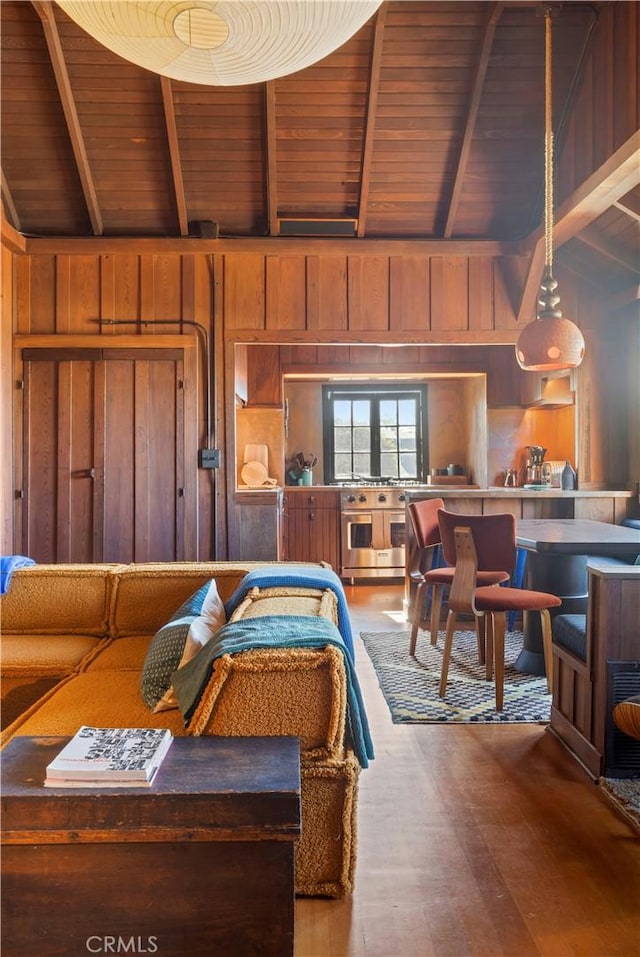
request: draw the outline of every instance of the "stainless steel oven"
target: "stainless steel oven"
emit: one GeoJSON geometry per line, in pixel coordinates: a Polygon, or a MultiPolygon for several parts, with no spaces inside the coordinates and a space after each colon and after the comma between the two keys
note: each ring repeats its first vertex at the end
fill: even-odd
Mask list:
{"type": "Polygon", "coordinates": [[[349,579],[379,577],[403,577],[405,572],[405,493],[403,488],[377,486],[373,487],[357,487],[344,489],[341,494],[341,552],[342,556],[341,577],[349,579]]]}

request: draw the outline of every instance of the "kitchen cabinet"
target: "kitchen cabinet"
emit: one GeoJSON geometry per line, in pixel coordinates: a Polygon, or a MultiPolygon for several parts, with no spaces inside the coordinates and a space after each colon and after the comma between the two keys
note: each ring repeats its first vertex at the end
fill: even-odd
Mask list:
{"type": "Polygon", "coordinates": [[[237,540],[230,548],[230,558],[242,561],[279,561],[283,558],[282,535],[282,489],[271,489],[269,490],[257,490],[237,491],[235,497],[235,511],[237,534],[237,540]]]}
{"type": "Polygon", "coordinates": [[[284,498],[284,515],[286,560],[292,561],[327,562],[338,574],[340,567],[340,540],[339,495],[338,491],[301,488],[287,488],[284,498]]]}

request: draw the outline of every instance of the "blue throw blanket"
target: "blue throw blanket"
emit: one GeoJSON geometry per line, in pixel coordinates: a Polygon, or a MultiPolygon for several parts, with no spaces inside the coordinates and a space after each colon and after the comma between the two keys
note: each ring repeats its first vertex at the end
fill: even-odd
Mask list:
{"type": "Polygon", "coordinates": [[[181,711],[187,723],[191,718],[212,674],[214,661],[224,654],[235,654],[253,649],[276,648],[316,648],[334,645],[343,652],[347,681],[347,730],[350,743],[362,767],[366,767],[374,752],[362,697],[351,656],[347,652],[342,636],[333,623],[323,618],[311,616],[269,615],[250,619],[241,619],[222,626],[210,641],[186,664],[172,674],[171,679],[181,711]]]}
{"type": "Polygon", "coordinates": [[[304,587],[318,589],[331,589],[337,597],[338,628],[350,657],[354,661],[354,644],[349,613],[342,582],[333,570],[316,565],[310,565],[280,563],[273,566],[264,566],[249,572],[241,582],[225,605],[227,619],[244,598],[249,590],[254,587],[264,588],[273,587],[304,587]]]}
{"type": "Polygon", "coordinates": [[[12,574],[15,569],[35,564],[34,560],[28,557],[20,555],[13,555],[9,556],[0,556],[0,594],[5,594],[8,590],[10,579],[12,574]]]}

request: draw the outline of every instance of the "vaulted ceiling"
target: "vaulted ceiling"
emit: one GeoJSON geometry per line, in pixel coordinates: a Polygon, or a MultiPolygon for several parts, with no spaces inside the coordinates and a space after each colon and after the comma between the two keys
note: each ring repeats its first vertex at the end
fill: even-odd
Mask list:
{"type": "MultiPolygon", "coordinates": [[[[25,236],[91,237],[172,237],[215,234],[229,238],[310,234],[362,238],[520,241],[538,227],[542,216],[544,35],[540,4],[527,2],[430,2],[389,0],[351,40],[316,66],[268,83],[235,87],[202,86],[163,78],[117,57],[82,31],[54,2],[2,0],[2,193],[5,216],[25,236]]],[[[621,288],[640,279],[638,256],[640,188],[632,177],[629,193],[614,200],[576,236],[565,237],[566,261],[580,260],[586,270],[606,269],[609,284],[621,288]]],[[[565,3],[554,21],[554,122],[559,147],[601,4],[565,3]]]]}

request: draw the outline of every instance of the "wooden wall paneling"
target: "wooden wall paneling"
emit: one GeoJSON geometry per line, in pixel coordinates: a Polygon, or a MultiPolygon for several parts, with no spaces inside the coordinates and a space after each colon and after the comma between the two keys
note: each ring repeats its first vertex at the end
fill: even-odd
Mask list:
{"type": "MultiPolygon", "coordinates": [[[[152,281],[152,310],[147,317],[141,308],[141,317],[163,320],[176,318],[193,319],[192,310],[185,313],[185,289],[187,285],[193,286],[192,275],[188,263],[193,258],[172,254],[141,257],[144,264],[148,258],[152,259],[151,277],[152,281]]],[[[162,327],[165,333],[180,333],[180,325],[169,325],[162,327]]],[[[161,330],[161,326],[152,326],[150,331],[156,334],[161,330]]]]}
{"type": "Polygon", "coordinates": [[[264,345],[251,345],[247,347],[247,375],[248,379],[247,400],[249,405],[271,405],[279,407],[282,405],[282,379],[280,363],[280,347],[276,345],[264,345]]]}
{"type": "Polygon", "coordinates": [[[16,333],[45,334],[55,332],[55,282],[56,264],[54,256],[22,256],[18,258],[17,265],[18,286],[16,292],[16,333]]]}
{"type": "MultiPolygon", "coordinates": [[[[468,259],[464,257],[454,257],[448,256],[443,258],[443,308],[441,328],[469,330],[469,290],[468,259]]],[[[433,321],[433,328],[439,327],[433,321]]]]}
{"type": "Polygon", "coordinates": [[[178,541],[177,530],[183,522],[184,492],[179,464],[183,464],[179,452],[181,435],[177,429],[176,400],[181,391],[177,387],[178,372],[174,361],[135,359],[134,364],[134,498],[134,561],[163,560],[182,560],[185,556],[179,552],[183,542],[178,541]]]}
{"type": "MultiPolygon", "coordinates": [[[[222,310],[217,291],[220,286],[216,282],[217,257],[209,255],[183,257],[183,316],[199,323],[207,332],[209,356],[206,355],[202,335],[191,330],[193,349],[185,348],[185,450],[192,455],[209,440],[211,447],[220,447],[220,436],[224,434],[224,423],[218,410],[220,378],[224,373],[224,364],[220,360],[224,332],[221,318],[216,322],[214,309],[222,310]],[[206,400],[207,388],[209,392],[208,410],[206,400]],[[217,362],[222,368],[218,373],[217,362]]],[[[222,468],[215,470],[201,470],[196,468],[194,461],[187,458],[185,465],[185,549],[189,552],[189,543],[193,542],[194,553],[199,560],[210,560],[215,554],[214,531],[214,513],[221,483],[224,490],[224,473],[222,468]],[[195,496],[196,508],[189,507],[195,496]],[[193,491],[189,488],[192,477],[193,491]]],[[[233,367],[228,373],[233,382],[233,367]]]]}
{"type": "Polygon", "coordinates": [[[389,260],[389,289],[390,327],[394,332],[409,331],[428,331],[431,325],[430,304],[430,286],[429,259],[425,257],[411,257],[391,256],[389,260]]]}
{"type": "Polygon", "coordinates": [[[99,329],[95,321],[100,315],[100,261],[98,256],[86,255],[71,256],[63,255],[56,258],[55,313],[56,333],[67,334],[96,333],[99,329]]]}
{"type": "Polygon", "coordinates": [[[58,366],[57,467],[57,519],[56,562],[91,562],[93,557],[94,480],[93,476],[94,390],[94,378],[95,362],[91,360],[61,361],[58,366]]]}
{"type": "Polygon", "coordinates": [[[346,330],[348,326],[347,260],[345,256],[329,255],[311,255],[306,258],[307,281],[307,330],[346,330]]]}
{"type": "Polygon", "coordinates": [[[348,256],[348,291],[349,325],[350,331],[389,331],[389,272],[388,257],[372,256],[348,256]]]}
{"type": "Polygon", "coordinates": [[[224,324],[226,333],[239,328],[260,330],[265,328],[265,256],[253,254],[224,255],[223,266],[224,324]]]}
{"type": "Polygon", "coordinates": [[[102,361],[95,363],[93,382],[94,388],[92,430],[92,452],[91,465],[94,470],[93,487],[93,508],[91,548],[92,562],[102,562],[105,551],[106,518],[105,501],[105,479],[106,473],[105,464],[105,442],[107,407],[107,369],[110,363],[102,361]]]}
{"type": "MultiPolygon", "coordinates": [[[[517,312],[512,301],[503,271],[499,267],[499,262],[494,259],[492,264],[493,276],[493,303],[494,329],[499,330],[518,330],[517,312]]],[[[472,257],[468,262],[472,263],[475,261],[472,257]]]]}
{"type": "Polygon", "coordinates": [[[140,316],[140,298],[141,294],[140,281],[140,256],[135,254],[116,254],[114,258],[114,315],[102,318],[111,318],[119,320],[138,320],[140,316]]]}
{"type": "Polygon", "coordinates": [[[134,403],[135,399],[134,363],[114,360],[105,363],[104,432],[100,439],[103,444],[104,478],[104,500],[103,553],[102,560],[110,562],[129,562],[135,560],[136,525],[135,491],[136,467],[134,433],[135,426],[134,403]]]}
{"type": "Polygon", "coordinates": [[[305,258],[301,256],[266,256],[266,328],[277,330],[304,330],[306,326],[306,287],[305,258]]]}
{"type": "Polygon", "coordinates": [[[469,328],[475,331],[488,330],[493,330],[495,326],[494,281],[494,267],[493,260],[488,257],[470,257],[468,263],[468,296],[469,328]]]}
{"type": "Polygon", "coordinates": [[[614,114],[614,147],[620,146],[640,125],[639,104],[639,92],[636,84],[629,82],[629,78],[637,75],[637,65],[640,57],[639,42],[638,13],[637,5],[632,3],[613,4],[615,46],[616,56],[614,63],[614,73],[612,106],[614,114]]]}
{"type": "Polygon", "coordinates": [[[23,419],[23,465],[22,534],[21,552],[39,562],[55,562],[57,558],[57,449],[58,391],[56,362],[24,362],[25,389],[23,419]]]}
{"type": "MultiPolygon", "coordinates": [[[[115,257],[110,254],[105,254],[100,256],[100,285],[99,294],[100,298],[99,307],[99,318],[103,318],[108,319],[115,318],[116,313],[115,298],[115,257]]],[[[101,334],[107,336],[115,336],[118,332],[118,328],[114,326],[102,326],[98,327],[101,334]]]]}
{"type": "Polygon", "coordinates": [[[576,115],[576,138],[581,147],[575,154],[574,176],[577,183],[583,182],[596,167],[595,156],[597,151],[594,142],[594,90],[595,84],[593,55],[586,60],[583,69],[581,79],[582,94],[586,107],[576,115]]]}
{"type": "Polygon", "coordinates": [[[594,141],[594,161],[595,167],[602,165],[613,152],[614,135],[613,124],[614,111],[610,107],[613,96],[613,74],[614,62],[612,41],[613,27],[613,14],[611,9],[605,6],[599,13],[598,38],[593,47],[593,74],[597,79],[593,87],[592,128],[597,134],[597,141],[594,141]]]}
{"type": "Polygon", "coordinates": [[[13,435],[15,416],[14,402],[15,380],[12,351],[14,279],[14,254],[3,244],[0,250],[1,285],[0,308],[0,406],[2,412],[0,419],[0,448],[4,451],[0,457],[0,554],[7,555],[14,553],[14,477],[15,445],[13,435]]]}

